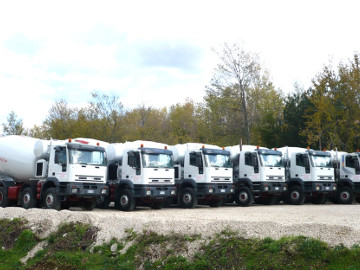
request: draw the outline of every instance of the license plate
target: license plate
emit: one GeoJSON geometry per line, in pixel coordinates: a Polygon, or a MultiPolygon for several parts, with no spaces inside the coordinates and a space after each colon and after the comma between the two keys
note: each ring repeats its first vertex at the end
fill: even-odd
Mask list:
{"type": "Polygon", "coordinates": [[[165,191],[160,191],[160,195],[165,195],[165,191]]]}
{"type": "Polygon", "coordinates": [[[94,194],[94,190],[87,190],[87,193],[90,194],[94,194]]]}
{"type": "Polygon", "coordinates": [[[219,190],[223,193],[225,192],[225,189],[223,189],[219,190]]]}

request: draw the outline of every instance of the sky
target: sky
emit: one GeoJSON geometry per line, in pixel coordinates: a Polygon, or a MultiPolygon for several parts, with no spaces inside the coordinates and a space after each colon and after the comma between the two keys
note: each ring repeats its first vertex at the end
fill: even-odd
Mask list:
{"type": "Polygon", "coordinates": [[[0,1],[0,88],[1,94],[0,123],[5,123],[10,112],[14,111],[25,127],[30,128],[43,122],[48,114],[50,107],[57,101],[64,98],[70,106],[79,108],[88,104],[94,91],[117,95],[124,106],[129,109],[143,105],[157,108],[168,107],[177,103],[184,103],[187,98],[200,103],[205,95],[205,88],[210,82],[214,69],[220,61],[212,49],[220,49],[224,42],[241,44],[247,51],[258,54],[263,67],[270,71],[270,77],[276,88],[286,93],[293,92],[295,82],[307,89],[311,84],[311,80],[331,61],[336,68],[339,61],[348,62],[360,49],[360,20],[359,16],[360,2],[356,0],[327,1],[317,0],[288,1],[271,0],[234,1],[226,0],[138,1],[84,1],[80,0],[74,1],[18,1],[0,1]]]}

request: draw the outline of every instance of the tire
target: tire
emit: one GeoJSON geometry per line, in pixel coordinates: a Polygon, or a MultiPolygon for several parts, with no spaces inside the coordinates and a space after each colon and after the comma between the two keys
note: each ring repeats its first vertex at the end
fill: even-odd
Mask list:
{"type": "Polygon", "coordinates": [[[209,206],[212,207],[216,208],[221,206],[222,204],[223,206],[223,198],[221,197],[210,201],[209,206]]]}
{"type": "Polygon", "coordinates": [[[155,200],[151,206],[152,209],[161,209],[163,208],[165,204],[165,200],[156,200],[156,202],[155,200]]]}
{"type": "Polygon", "coordinates": [[[96,200],[91,200],[93,201],[87,201],[83,202],[83,204],[81,206],[82,209],[86,211],[92,211],[96,206],[96,200]]]}
{"type": "Polygon", "coordinates": [[[342,186],[336,191],[336,195],[335,199],[337,203],[342,204],[352,204],[354,198],[352,190],[348,187],[346,186],[342,186]]]}
{"type": "Polygon", "coordinates": [[[324,204],[327,200],[328,199],[327,195],[319,195],[311,198],[311,203],[316,204],[324,204]]]}
{"type": "Polygon", "coordinates": [[[5,187],[4,186],[0,186],[0,207],[5,207],[9,206],[9,202],[7,194],[7,191],[5,187]]]}
{"type": "Polygon", "coordinates": [[[275,204],[275,203],[277,200],[277,196],[271,196],[267,197],[263,197],[259,199],[259,203],[266,205],[271,205],[275,204]]]}
{"type": "Polygon", "coordinates": [[[52,187],[46,190],[43,197],[43,207],[46,209],[51,209],[60,210],[61,206],[61,204],[58,196],[57,195],[56,188],[52,187]]]}
{"type": "Polygon", "coordinates": [[[252,192],[248,187],[245,186],[236,191],[235,196],[235,200],[237,204],[244,207],[249,206],[253,203],[254,197],[253,193],[252,192]]]}
{"type": "Polygon", "coordinates": [[[197,197],[195,194],[194,190],[191,188],[183,188],[185,189],[181,190],[179,197],[179,201],[180,207],[185,208],[192,208],[196,207],[197,203],[197,197]]]}
{"type": "Polygon", "coordinates": [[[301,187],[299,186],[293,186],[291,187],[290,187],[287,193],[285,198],[287,203],[290,204],[295,205],[299,205],[303,204],[305,200],[305,196],[301,187]]]}
{"type": "Polygon", "coordinates": [[[34,193],[33,189],[30,187],[26,187],[22,192],[21,201],[21,205],[24,209],[28,209],[36,207],[37,199],[36,201],[36,196],[34,193]]]}
{"type": "Polygon", "coordinates": [[[99,196],[98,198],[97,196],[96,203],[96,207],[102,209],[109,209],[110,201],[110,200],[109,196],[99,196]]]}
{"type": "Polygon", "coordinates": [[[129,189],[122,189],[124,190],[120,190],[119,194],[115,202],[115,206],[118,210],[125,211],[130,211],[134,210],[135,206],[135,201],[134,197],[132,193],[129,189]]]}

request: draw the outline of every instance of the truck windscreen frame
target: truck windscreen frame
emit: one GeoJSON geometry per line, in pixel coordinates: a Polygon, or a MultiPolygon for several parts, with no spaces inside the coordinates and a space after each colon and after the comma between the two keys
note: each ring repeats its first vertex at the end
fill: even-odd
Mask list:
{"type": "Polygon", "coordinates": [[[260,156],[260,162],[262,167],[284,167],[284,164],[281,155],[273,154],[262,153],[258,155],[260,156]]]}
{"type": "Polygon", "coordinates": [[[72,164],[94,165],[97,166],[106,166],[107,164],[106,156],[104,151],[94,150],[79,148],[78,149],[74,148],[70,148],[69,150],[68,148],[69,156],[69,163],[72,164]]]}
{"type": "Polygon", "coordinates": [[[142,153],[142,163],[144,168],[171,168],[175,167],[173,165],[172,155],[171,154],[163,153],[142,153]]]}
{"type": "Polygon", "coordinates": [[[230,157],[228,154],[210,153],[206,153],[208,154],[204,154],[205,158],[205,163],[207,167],[230,168],[232,167],[231,160],[230,162],[230,157]]]}

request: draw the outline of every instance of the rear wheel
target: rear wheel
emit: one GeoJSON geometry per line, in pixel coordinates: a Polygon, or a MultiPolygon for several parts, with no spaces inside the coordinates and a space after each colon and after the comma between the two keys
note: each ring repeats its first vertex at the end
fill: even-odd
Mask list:
{"type": "Polygon", "coordinates": [[[34,193],[33,189],[30,187],[26,187],[22,192],[22,197],[21,204],[23,208],[28,209],[36,207],[36,203],[37,203],[36,199],[36,195],[34,193]]]}
{"type": "Polygon", "coordinates": [[[327,200],[327,196],[325,195],[319,195],[311,198],[311,203],[316,204],[324,204],[327,200]]]}
{"type": "Polygon", "coordinates": [[[192,188],[184,188],[180,193],[179,199],[179,203],[182,208],[194,208],[197,204],[197,198],[192,188]]]}
{"type": "Polygon", "coordinates": [[[124,190],[120,190],[117,200],[115,202],[115,207],[120,210],[123,211],[130,211],[134,210],[135,206],[135,201],[134,197],[132,193],[129,189],[122,189],[124,190]]]}
{"type": "Polygon", "coordinates": [[[253,193],[251,191],[248,187],[245,186],[236,191],[235,196],[235,200],[238,205],[243,206],[248,206],[252,204],[254,199],[253,193]]]}
{"type": "Polygon", "coordinates": [[[336,197],[335,199],[337,203],[342,204],[352,204],[353,200],[353,194],[350,188],[346,186],[343,186],[338,189],[336,193],[336,197]]]}
{"type": "Polygon", "coordinates": [[[165,201],[163,200],[156,200],[158,201],[154,201],[151,207],[153,209],[162,209],[164,207],[165,203],[165,201]]]}
{"type": "Polygon", "coordinates": [[[0,186],[0,207],[7,207],[9,204],[8,196],[7,195],[7,191],[5,187],[4,186],[0,186]]]}
{"type": "Polygon", "coordinates": [[[299,186],[291,186],[286,194],[286,202],[289,204],[296,205],[300,205],[304,203],[305,199],[305,197],[302,188],[299,186]]]}
{"type": "Polygon", "coordinates": [[[61,205],[60,201],[57,195],[56,188],[52,187],[53,188],[49,188],[45,191],[43,203],[43,207],[47,209],[51,209],[60,210],[61,206],[61,205]]]}
{"type": "Polygon", "coordinates": [[[209,206],[212,207],[220,207],[223,203],[223,198],[221,197],[210,201],[209,206]]]}
{"type": "Polygon", "coordinates": [[[96,204],[96,200],[91,200],[93,201],[87,201],[83,202],[83,204],[81,206],[82,209],[87,211],[91,211],[95,208],[96,204]]]}

